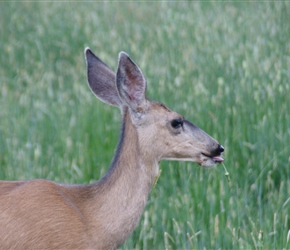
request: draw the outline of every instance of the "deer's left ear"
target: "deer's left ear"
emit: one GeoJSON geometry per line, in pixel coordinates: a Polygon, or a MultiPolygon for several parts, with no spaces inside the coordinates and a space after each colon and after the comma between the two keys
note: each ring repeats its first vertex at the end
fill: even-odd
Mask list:
{"type": "Polygon", "coordinates": [[[138,66],[134,63],[126,53],[122,52],[119,55],[119,63],[117,72],[116,77],[116,83],[120,98],[122,100],[123,104],[129,107],[134,111],[137,112],[142,109],[146,102],[146,81],[141,71],[138,66]]]}
{"type": "Polygon", "coordinates": [[[86,60],[87,64],[87,77],[89,85],[92,91],[96,96],[100,100],[110,105],[121,107],[122,103],[119,96],[115,81],[116,77],[115,73],[103,62],[88,48],[86,48],[85,53],[86,60]]]}

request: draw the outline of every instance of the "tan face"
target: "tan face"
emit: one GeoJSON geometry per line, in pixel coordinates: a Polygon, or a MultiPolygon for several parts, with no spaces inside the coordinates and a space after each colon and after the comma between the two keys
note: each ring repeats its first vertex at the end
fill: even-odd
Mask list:
{"type": "Polygon", "coordinates": [[[151,145],[150,149],[155,156],[160,160],[165,159],[170,160],[189,161],[196,162],[205,167],[212,167],[217,163],[223,161],[221,154],[223,150],[222,146],[214,139],[207,134],[202,130],[187,120],[182,116],[176,112],[172,111],[162,104],[155,102],[148,101],[148,110],[144,115],[143,123],[141,122],[138,127],[138,132],[141,140],[140,141],[151,145]]]}

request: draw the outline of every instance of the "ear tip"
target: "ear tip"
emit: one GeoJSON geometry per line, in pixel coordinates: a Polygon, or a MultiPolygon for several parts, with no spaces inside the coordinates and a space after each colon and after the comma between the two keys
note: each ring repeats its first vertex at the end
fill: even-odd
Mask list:
{"type": "Polygon", "coordinates": [[[126,52],[122,51],[119,53],[119,60],[129,58],[129,56],[126,52]]]}
{"type": "Polygon", "coordinates": [[[89,47],[86,47],[84,51],[84,53],[87,57],[89,54],[93,54],[93,53],[89,47]]]}

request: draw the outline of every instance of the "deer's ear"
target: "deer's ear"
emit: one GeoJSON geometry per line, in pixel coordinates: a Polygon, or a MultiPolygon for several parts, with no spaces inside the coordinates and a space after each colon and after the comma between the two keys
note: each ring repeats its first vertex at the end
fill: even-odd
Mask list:
{"type": "Polygon", "coordinates": [[[85,49],[85,54],[87,65],[87,77],[89,85],[93,93],[95,94],[97,98],[106,103],[115,106],[121,107],[122,103],[119,96],[116,84],[116,76],[114,72],[103,62],[88,48],[85,49]]]}
{"type": "Polygon", "coordinates": [[[119,62],[116,79],[116,82],[120,98],[125,105],[129,106],[132,110],[136,112],[143,108],[146,101],[146,81],[141,71],[138,66],[134,63],[126,53],[122,52],[119,55],[119,62]]]}

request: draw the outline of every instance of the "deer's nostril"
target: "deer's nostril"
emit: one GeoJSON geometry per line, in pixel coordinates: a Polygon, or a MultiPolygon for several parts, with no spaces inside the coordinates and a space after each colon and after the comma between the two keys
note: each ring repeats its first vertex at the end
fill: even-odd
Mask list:
{"type": "Polygon", "coordinates": [[[211,155],[216,156],[220,156],[224,151],[224,147],[223,146],[219,144],[215,150],[213,151],[212,151],[211,155]]]}
{"type": "Polygon", "coordinates": [[[219,145],[218,149],[220,153],[224,152],[224,147],[221,145],[219,145]]]}

